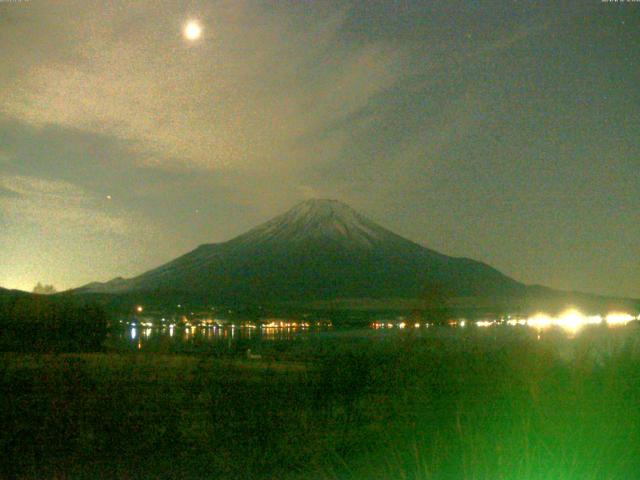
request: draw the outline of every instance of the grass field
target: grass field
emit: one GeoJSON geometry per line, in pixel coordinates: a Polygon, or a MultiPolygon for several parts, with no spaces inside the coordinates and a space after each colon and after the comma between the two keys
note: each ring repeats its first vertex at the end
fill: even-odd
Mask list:
{"type": "Polygon", "coordinates": [[[461,332],[445,328],[430,336],[392,335],[381,337],[343,336],[265,347],[263,363],[204,352],[196,355],[125,353],[62,355],[2,354],[0,372],[0,441],[3,478],[177,478],[444,479],[564,479],[640,479],[640,329],[632,325],[617,330],[595,329],[570,340],[551,331],[541,340],[525,329],[494,328],[461,332]]]}

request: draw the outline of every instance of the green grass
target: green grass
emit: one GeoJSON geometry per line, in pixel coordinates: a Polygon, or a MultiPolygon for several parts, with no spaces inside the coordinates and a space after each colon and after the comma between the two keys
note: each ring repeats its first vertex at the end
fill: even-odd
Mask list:
{"type": "Polygon", "coordinates": [[[397,335],[343,336],[265,346],[262,352],[271,361],[255,362],[203,353],[193,355],[126,353],[62,355],[3,354],[0,372],[0,445],[3,450],[1,476],[5,478],[154,478],[480,479],[503,480],[640,479],[640,331],[633,326],[613,331],[600,328],[571,341],[551,333],[541,340],[523,330],[496,329],[457,331],[442,329],[428,336],[397,335]]]}

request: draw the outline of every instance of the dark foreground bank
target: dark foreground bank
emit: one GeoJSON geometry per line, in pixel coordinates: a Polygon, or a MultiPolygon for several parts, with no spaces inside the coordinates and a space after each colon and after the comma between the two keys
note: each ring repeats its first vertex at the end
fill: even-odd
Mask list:
{"type": "Polygon", "coordinates": [[[109,320],[106,311],[98,305],[63,296],[32,295],[21,292],[17,293],[0,294],[0,352],[36,352],[40,353],[63,352],[88,352],[101,351],[107,337],[109,320]]]}
{"type": "Polygon", "coordinates": [[[614,331],[597,330],[573,340],[562,338],[543,343],[527,332],[492,329],[487,332],[445,333],[428,337],[396,336],[376,340],[345,337],[292,346],[291,352],[279,352],[289,361],[229,359],[212,355],[106,354],[2,354],[0,372],[0,442],[3,478],[137,478],[177,478],[460,479],[632,479],[640,470],[640,335],[634,326],[614,331]]]}

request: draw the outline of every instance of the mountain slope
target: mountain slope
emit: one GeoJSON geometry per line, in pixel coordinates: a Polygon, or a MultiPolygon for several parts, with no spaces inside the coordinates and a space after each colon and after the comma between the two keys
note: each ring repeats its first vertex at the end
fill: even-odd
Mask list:
{"type": "Polygon", "coordinates": [[[160,267],[128,280],[119,278],[103,284],[95,283],[83,287],[75,292],[113,293],[140,292],[196,294],[214,301],[228,301],[252,303],[266,301],[306,301],[341,298],[428,298],[443,296],[464,296],[515,295],[524,293],[524,286],[487,265],[470,259],[449,257],[407,240],[376,224],[344,204],[334,200],[309,200],[299,204],[287,212],[227,242],[204,245],[160,267]]]}
{"type": "Polygon", "coordinates": [[[0,287],[0,296],[28,296],[31,294],[28,292],[12,289],[7,289],[0,287]]]}

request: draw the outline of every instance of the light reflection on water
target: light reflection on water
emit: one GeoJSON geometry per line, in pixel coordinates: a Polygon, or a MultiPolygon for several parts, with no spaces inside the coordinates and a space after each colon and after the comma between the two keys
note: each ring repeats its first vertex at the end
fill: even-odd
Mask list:
{"type": "Polygon", "coordinates": [[[125,328],[119,329],[112,333],[112,337],[119,340],[123,340],[136,348],[140,349],[153,343],[170,342],[174,344],[205,343],[225,343],[229,345],[233,343],[246,343],[251,344],[257,342],[291,341],[295,339],[326,334],[334,330],[330,327],[294,328],[263,328],[252,326],[195,326],[183,326],[177,325],[145,327],[141,330],[136,325],[125,328]]]}
{"type": "Polygon", "coordinates": [[[455,330],[459,332],[482,331],[490,332],[494,328],[518,329],[522,328],[533,333],[538,340],[555,331],[559,331],[567,338],[573,338],[580,332],[593,327],[616,328],[637,321],[638,317],[624,313],[612,313],[602,316],[586,316],[575,310],[568,310],[554,317],[539,313],[529,317],[511,317],[470,321],[464,319],[450,320],[443,325],[436,325],[427,322],[407,321],[404,317],[374,321],[365,326],[335,328],[329,323],[312,324],[291,322],[275,322],[259,325],[249,322],[224,325],[204,322],[200,324],[154,324],[150,322],[121,322],[123,328],[113,333],[113,337],[138,349],[161,344],[185,345],[196,344],[219,344],[228,347],[257,345],[261,342],[283,342],[326,336],[347,335],[364,337],[373,335],[384,336],[394,334],[430,335],[443,329],[455,330]]]}

